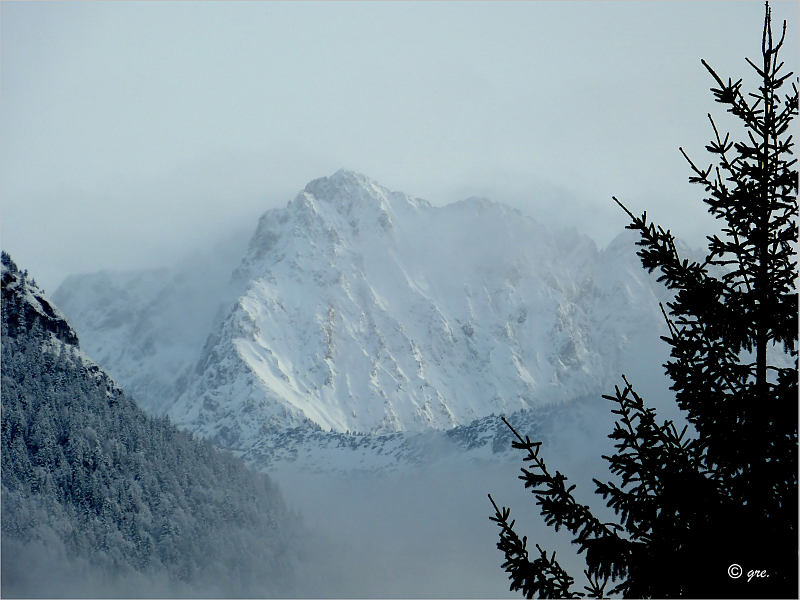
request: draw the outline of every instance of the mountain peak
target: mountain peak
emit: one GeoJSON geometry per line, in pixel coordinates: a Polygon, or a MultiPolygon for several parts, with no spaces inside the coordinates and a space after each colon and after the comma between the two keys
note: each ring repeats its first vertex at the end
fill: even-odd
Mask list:
{"type": "Polygon", "coordinates": [[[370,178],[362,174],[343,168],[342,168],[337,171],[329,178],[331,181],[353,183],[360,185],[373,184],[377,184],[370,178]]]}
{"type": "MultiPolygon", "coordinates": [[[[365,176],[344,169],[309,183],[286,208],[272,208],[263,214],[226,295],[226,305],[193,358],[159,371],[177,393],[164,409],[175,422],[227,446],[246,449],[268,430],[314,425],[326,430],[376,432],[451,428],[485,416],[566,401],[612,387],[627,351],[663,325],[652,281],[628,257],[636,252],[601,255],[592,241],[572,231],[556,235],[512,207],[476,197],[440,208],[384,187],[365,176]]],[[[149,303],[157,313],[148,322],[164,324],[176,319],[163,303],[149,303]]],[[[138,330],[143,351],[149,347],[149,328],[138,330]]],[[[173,304],[185,312],[184,297],[173,304]]],[[[131,370],[132,358],[125,357],[125,368],[131,370]]]]}
{"type": "Polygon", "coordinates": [[[393,207],[404,205],[414,208],[430,208],[430,203],[425,200],[413,198],[403,193],[391,191],[374,180],[362,174],[342,168],[329,177],[324,177],[313,180],[307,184],[296,200],[302,203],[307,200],[312,199],[324,201],[336,207],[337,211],[341,213],[350,213],[355,207],[376,206],[383,210],[387,210],[393,207]]]}
{"type": "Polygon", "coordinates": [[[322,177],[309,182],[301,193],[301,196],[310,196],[315,199],[325,201],[332,204],[350,209],[355,201],[361,204],[378,202],[379,204],[392,193],[373,180],[363,175],[345,169],[341,169],[329,177],[322,177]]]}

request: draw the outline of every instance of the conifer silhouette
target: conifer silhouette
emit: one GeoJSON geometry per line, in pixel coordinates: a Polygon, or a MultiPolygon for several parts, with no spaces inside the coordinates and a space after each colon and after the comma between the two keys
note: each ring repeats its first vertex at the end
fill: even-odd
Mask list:
{"type": "Polygon", "coordinates": [[[530,559],[526,538],[518,538],[508,508],[499,508],[490,496],[501,531],[498,548],[504,552],[512,590],[521,590],[526,597],[600,597],[607,593],[633,597],[798,597],[798,494],[797,249],[797,174],[790,126],[798,110],[797,79],[783,98],[778,92],[793,73],[783,74],[778,55],[786,35],[786,22],[777,44],[773,38],[770,7],[767,2],[759,65],[746,58],[761,80],[757,92],[743,93],[741,79],[724,81],[705,61],[701,61],[716,83],[711,92],[744,126],[747,139],[737,142],[720,133],[710,114],[713,137],[706,149],[716,157],[717,167],[699,168],[681,148],[692,171],[690,182],[704,185],[709,212],[723,222],[722,236],[709,236],[708,254],[702,264],[679,258],[672,234],[634,215],[615,198],[632,220],[627,227],[640,233],[638,256],[647,271],[661,270],[659,280],[677,294],[664,310],[670,334],[662,338],[671,346],[671,359],[664,365],[679,405],[695,432],[678,431],[670,420],[658,425],[654,408],[648,408],[623,375],[624,387],[605,399],[615,402],[618,419],[611,435],[618,453],[605,458],[621,484],[595,482],[597,492],[616,513],[620,523],[602,523],[574,499],[562,473],[551,474],[540,456],[541,443],[517,435],[513,447],[528,451],[521,478],[534,494],[547,525],[568,529],[587,563],[585,591],[573,591],[574,579],[536,544],[538,557],[530,559]]]}

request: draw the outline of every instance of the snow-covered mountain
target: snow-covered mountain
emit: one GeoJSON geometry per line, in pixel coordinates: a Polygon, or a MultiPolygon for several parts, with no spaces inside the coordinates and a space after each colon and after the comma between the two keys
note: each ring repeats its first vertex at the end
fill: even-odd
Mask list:
{"type": "Polygon", "coordinates": [[[201,254],[184,259],[175,267],[141,271],[111,272],[69,275],[53,295],[54,302],[61,306],[81,335],[82,349],[105,368],[148,413],[162,414],[184,389],[186,380],[215,322],[220,319],[235,300],[236,288],[228,285],[231,273],[239,263],[247,242],[228,240],[201,254]]]}
{"type": "Polygon", "coordinates": [[[269,210],[262,216],[243,259],[225,286],[219,273],[204,279],[202,300],[190,291],[195,279],[180,271],[90,275],[68,278],[53,296],[79,333],[87,350],[151,412],[166,413],[180,426],[242,452],[256,448],[263,439],[294,427],[381,434],[454,428],[491,415],[550,405],[610,391],[624,368],[657,346],[664,327],[657,301],[667,299],[661,285],[643,271],[635,254],[635,233],[624,232],[603,251],[575,231],[551,232],[515,209],[477,197],[443,207],[388,190],[365,176],[342,170],[332,176],[313,181],[284,208],[269,210]]]}

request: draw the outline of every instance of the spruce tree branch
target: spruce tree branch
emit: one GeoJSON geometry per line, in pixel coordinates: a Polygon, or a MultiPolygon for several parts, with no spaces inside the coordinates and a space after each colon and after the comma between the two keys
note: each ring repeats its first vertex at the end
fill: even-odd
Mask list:
{"type": "MultiPolygon", "coordinates": [[[[691,169],[698,175],[690,181],[703,184],[706,190],[713,192],[720,202],[729,202],[727,191],[721,180],[719,172],[717,172],[717,179],[713,183],[708,177],[712,167],[705,171],[700,170],[689,157],[681,147],[680,151],[689,164],[691,169]]],[[[737,176],[736,159],[732,162],[727,159],[727,152],[731,147],[728,142],[730,134],[726,134],[723,142],[712,116],[708,113],[708,118],[712,126],[717,142],[716,147],[709,147],[709,150],[719,155],[724,169],[734,177],[737,176]]],[[[740,243],[739,232],[732,226],[728,229],[734,240],[735,254],[743,280],[748,292],[752,292],[750,277],[747,268],[747,253],[740,243]]],[[[720,212],[712,203],[710,211],[714,213],[723,214],[728,222],[731,223],[731,215],[730,210],[720,212]]],[[[705,264],[713,263],[714,251],[707,257],[705,264]]],[[[723,251],[719,249],[719,256],[723,259],[723,251]]]]}
{"type": "Polygon", "coordinates": [[[583,587],[587,592],[586,597],[591,598],[602,598],[606,597],[604,593],[605,592],[605,588],[608,582],[608,578],[603,578],[602,583],[600,579],[597,575],[593,576],[589,574],[588,570],[584,570],[584,573],[590,585],[583,587]]]}
{"type": "MultiPolygon", "coordinates": [[[[633,213],[616,198],[617,197],[612,196],[612,198],[628,215],[631,219],[632,221],[636,221],[636,218],[633,213]]],[[[643,219],[645,219],[646,214],[645,212],[642,218],[643,219]]]]}
{"type": "Polygon", "coordinates": [[[624,572],[624,556],[626,551],[621,544],[623,540],[618,536],[619,525],[611,523],[603,523],[593,515],[588,507],[577,502],[572,495],[574,485],[568,488],[564,485],[568,479],[559,472],[554,475],[550,474],[544,461],[538,456],[542,442],[531,442],[527,436],[523,438],[504,417],[500,417],[507,427],[512,431],[519,441],[512,444],[514,448],[527,450],[528,456],[523,460],[533,462],[537,473],[522,469],[523,476],[518,477],[525,482],[525,488],[531,488],[537,499],[537,505],[541,506],[545,522],[557,531],[563,526],[573,534],[578,536],[572,542],[580,546],[578,552],[582,553],[597,542],[608,541],[607,556],[602,557],[605,563],[617,562],[618,566],[614,571],[610,566],[595,562],[593,552],[591,559],[587,556],[591,573],[604,576],[621,577],[624,572]]]}
{"type": "Polygon", "coordinates": [[[506,562],[501,566],[508,572],[511,583],[510,591],[521,590],[527,598],[531,598],[536,594],[541,598],[575,598],[584,597],[583,593],[570,591],[570,587],[575,581],[557,562],[555,552],[548,558],[547,553],[536,543],[536,547],[540,554],[539,558],[531,561],[527,550],[527,536],[520,539],[513,529],[515,521],[507,522],[511,511],[505,507],[500,510],[490,494],[488,496],[495,510],[495,516],[489,518],[501,527],[500,540],[496,546],[505,554],[506,562]]]}
{"type": "MultiPolygon", "coordinates": [[[[663,304],[659,303],[660,309],[667,323],[669,329],[674,338],[676,343],[671,343],[673,347],[677,346],[677,342],[681,340],[684,336],[675,326],[673,322],[669,318],[664,309],[663,304]]],[[[701,339],[704,345],[704,348],[707,352],[713,345],[707,334],[707,330],[703,323],[698,321],[697,325],[700,327],[701,339]]],[[[734,396],[737,392],[737,388],[727,376],[727,371],[722,370],[721,376],[729,392],[734,396]]],[[[682,360],[693,360],[683,355],[682,360]]],[[[700,365],[696,364],[692,365],[696,368],[700,365]]]]}

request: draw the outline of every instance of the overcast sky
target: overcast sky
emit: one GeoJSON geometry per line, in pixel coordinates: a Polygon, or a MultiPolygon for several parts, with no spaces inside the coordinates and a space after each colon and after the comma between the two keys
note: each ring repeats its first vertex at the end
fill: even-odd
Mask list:
{"type": "MultiPolygon", "coordinates": [[[[707,165],[708,111],[730,125],[708,90],[712,82],[699,61],[704,57],[725,79],[743,77],[750,90],[758,84],[744,57],[759,58],[763,2],[487,3],[75,2],[1,2],[0,11],[0,180],[2,247],[51,294],[68,273],[164,266],[233,232],[248,237],[264,209],[286,205],[307,182],[343,167],[368,175],[385,186],[442,205],[477,194],[505,202],[551,227],[575,226],[604,247],[628,220],[610,198],[614,194],[637,213],[644,211],[697,247],[712,223],[701,201],[703,189],[687,184],[689,171],[677,147],[707,165]]],[[[798,2],[772,2],[776,27],[787,18],[786,66],[798,72],[798,2]]]]}

